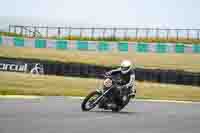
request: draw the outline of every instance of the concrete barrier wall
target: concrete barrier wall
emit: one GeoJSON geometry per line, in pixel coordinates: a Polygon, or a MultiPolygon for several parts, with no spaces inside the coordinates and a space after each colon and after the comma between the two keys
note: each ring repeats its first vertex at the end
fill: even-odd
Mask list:
{"type": "Polygon", "coordinates": [[[27,38],[11,37],[1,36],[0,39],[0,46],[3,45],[13,46],[20,47],[44,48],[51,48],[63,50],[71,50],[90,51],[107,52],[112,51],[123,52],[127,52],[152,53],[195,53],[200,54],[200,45],[194,44],[185,44],[179,43],[175,44],[171,43],[146,43],[126,42],[113,42],[93,41],[80,41],[60,40],[56,40],[34,39],[27,38]]]}

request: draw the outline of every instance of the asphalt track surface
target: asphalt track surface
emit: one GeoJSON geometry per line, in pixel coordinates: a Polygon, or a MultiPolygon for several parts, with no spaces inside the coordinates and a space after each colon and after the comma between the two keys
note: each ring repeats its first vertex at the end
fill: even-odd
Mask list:
{"type": "Polygon", "coordinates": [[[81,100],[78,100],[61,97],[46,97],[41,99],[0,99],[0,133],[135,133],[200,133],[200,104],[180,103],[147,102],[131,102],[122,112],[118,113],[111,113],[113,112],[99,110],[97,109],[90,112],[82,112],[80,108],[81,100]]]}

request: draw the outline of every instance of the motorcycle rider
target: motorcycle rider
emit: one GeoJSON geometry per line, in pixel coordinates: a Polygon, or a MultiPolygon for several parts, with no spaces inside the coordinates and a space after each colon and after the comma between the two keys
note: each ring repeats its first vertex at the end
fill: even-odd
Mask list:
{"type": "Polygon", "coordinates": [[[111,104],[111,108],[116,108],[119,104],[119,106],[122,105],[124,97],[123,97],[124,95],[123,94],[128,92],[129,96],[134,97],[135,97],[136,92],[135,83],[135,73],[133,65],[131,62],[132,61],[127,60],[123,60],[121,63],[119,68],[112,70],[106,73],[106,75],[111,76],[109,75],[116,76],[114,75],[119,76],[120,80],[122,81],[122,85],[120,87],[116,87],[113,91],[113,94],[114,102],[115,103],[111,104]]]}

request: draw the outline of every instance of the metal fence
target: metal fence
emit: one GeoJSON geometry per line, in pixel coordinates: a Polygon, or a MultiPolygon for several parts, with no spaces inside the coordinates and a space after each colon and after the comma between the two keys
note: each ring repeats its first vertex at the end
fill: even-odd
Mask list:
{"type": "Polygon", "coordinates": [[[120,38],[125,39],[130,38],[141,39],[139,38],[145,39],[154,38],[160,38],[168,40],[169,39],[173,39],[178,40],[180,39],[193,40],[193,39],[200,40],[200,29],[169,29],[149,28],[93,28],[89,28],[83,27],[85,28],[75,27],[57,27],[37,26],[29,26],[13,25],[9,25],[9,32],[13,32],[22,35],[30,37],[64,37],[69,36],[67,37],[74,36],[79,37],[100,38],[120,38]]]}

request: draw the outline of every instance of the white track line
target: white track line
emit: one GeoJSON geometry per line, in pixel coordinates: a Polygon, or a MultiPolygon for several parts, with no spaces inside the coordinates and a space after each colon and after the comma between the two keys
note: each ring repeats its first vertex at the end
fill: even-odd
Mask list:
{"type": "MultiPolygon", "coordinates": [[[[200,104],[200,102],[187,101],[183,101],[171,100],[159,100],[145,99],[135,99],[131,101],[147,102],[156,102],[169,103],[185,103],[190,104],[188,103],[192,104],[190,103],[195,104],[200,104]]],[[[67,96],[67,98],[74,99],[80,99],[81,100],[85,98],[83,97],[79,97],[67,96]]]]}
{"type": "MultiPolygon", "coordinates": [[[[131,101],[147,102],[155,102],[170,103],[178,103],[193,104],[200,104],[200,102],[186,101],[169,100],[160,100],[144,99],[135,99],[131,101]]],[[[10,99],[38,99],[45,98],[45,96],[32,96],[16,95],[0,95],[0,100],[1,98],[10,99]]],[[[64,96],[64,98],[70,99],[74,99],[83,100],[84,98],[84,97],[68,96],[64,96]]]]}
{"type": "Polygon", "coordinates": [[[144,102],[142,101],[152,102],[156,102],[169,103],[180,103],[193,104],[200,104],[200,102],[187,101],[183,101],[169,100],[159,100],[145,99],[135,99],[135,101],[140,101],[144,102]]]}
{"type": "Polygon", "coordinates": [[[17,95],[0,95],[0,100],[1,98],[8,99],[39,99],[42,97],[40,96],[31,96],[17,95]]]}

